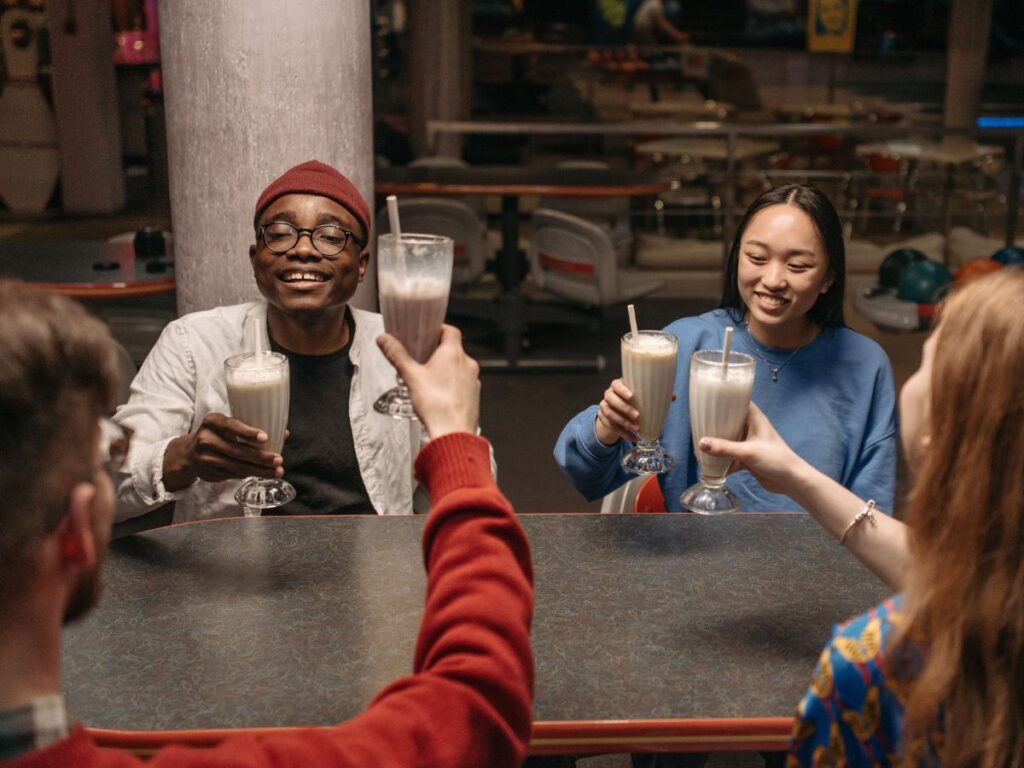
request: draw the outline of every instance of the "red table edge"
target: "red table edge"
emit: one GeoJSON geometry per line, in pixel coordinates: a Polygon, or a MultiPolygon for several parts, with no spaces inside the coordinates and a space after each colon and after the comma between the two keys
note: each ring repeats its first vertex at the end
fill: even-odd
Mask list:
{"type": "Polygon", "coordinates": [[[61,283],[25,282],[32,288],[50,291],[77,298],[95,299],[116,298],[131,296],[145,296],[172,292],[175,288],[175,278],[166,278],[164,279],[141,282],[116,281],[109,283],[61,283]]]}
{"type": "MultiPolygon", "coordinates": [[[[781,751],[787,748],[794,721],[790,716],[769,718],[735,718],[589,721],[542,721],[534,723],[530,751],[530,755],[569,755],[578,754],[737,751],[781,751]]],[[[299,727],[268,727],[262,728],[133,731],[86,728],[87,732],[100,747],[124,749],[141,756],[147,756],[170,744],[192,747],[211,747],[232,736],[262,737],[295,733],[307,729],[299,727]]]]}
{"type": "Polygon", "coordinates": [[[604,185],[515,183],[489,184],[469,182],[450,183],[399,181],[377,181],[375,187],[377,195],[395,194],[400,195],[442,195],[447,196],[470,195],[520,196],[537,195],[548,195],[564,197],[602,198],[618,196],[636,196],[653,195],[670,190],[671,180],[658,180],[631,184],[608,184],[604,185]]]}

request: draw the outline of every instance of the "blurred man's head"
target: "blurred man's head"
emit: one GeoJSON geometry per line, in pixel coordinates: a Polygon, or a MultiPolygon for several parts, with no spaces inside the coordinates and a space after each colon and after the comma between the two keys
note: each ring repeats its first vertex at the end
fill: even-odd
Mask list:
{"type": "Polygon", "coordinates": [[[63,587],[66,619],[75,618],[92,606],[98,594],[98,569],[108,542],[113,510],[113,486],[102,467],[115,427],[100,421],[112,406],[117,380],[115,356],[106,327],[76,303],[62,296],[31,290],[18,282],[0,280],[0,517],[0,623],[37,577],[44,575],[63,587]]]}

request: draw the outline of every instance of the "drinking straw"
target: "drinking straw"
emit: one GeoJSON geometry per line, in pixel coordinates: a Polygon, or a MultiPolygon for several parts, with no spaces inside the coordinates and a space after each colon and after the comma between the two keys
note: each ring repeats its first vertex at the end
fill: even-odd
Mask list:
{"type": "Polygon", "coordinates": [[[627,307],[631,332],[631,337],[634,342],[637,342],[639,338],[638,331],[638,327],[636,317],[635,308],[633,304],[629,304],[627,307]]]}
{"type": "Polygon", "coordinates": [[[730,326],[725,329],[723,349],[722,370],[722,379],[724,380],[726,377],[728,366],[728,360],[731,349],[732,339],[734,331],[734,327],[730,326]]]}
{"type": "Polygon", "coordinates": [[[396,238],[401,238],[401,232],[397,196],[392,194],[387,196],[386,200],[391,232],[396,238]]]}
{"type": "Polygon", "coordinates": [[[399,279],[404,282],[406,278],[405,250],[401,238],[401,230],[397,197],[396,195],[388,195],[386,199],[391,232],[396,239],[395,244],[399,279]]]}
{"type": "Polygon", "coordinates": [[[252,346],[252,351],[255,357],[260,358],[264,356],[267,352],[264,334],[263,334],[260,319],[253,317],[249,321],[250,342],[252,346]]]}

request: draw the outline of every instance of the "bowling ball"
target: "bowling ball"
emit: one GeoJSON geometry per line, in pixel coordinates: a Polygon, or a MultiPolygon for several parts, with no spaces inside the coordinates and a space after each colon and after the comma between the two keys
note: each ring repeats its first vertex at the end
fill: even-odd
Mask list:
{"type": "Polygon", "coordinates": [[[906,267],[914,263],[928,259],[921,251],[910,248],[900,248],[887,255],[879,269],[879,285],[884,288],[897,289],[899,285],[901,275],[906,267]]]}
{"type": "Polygon", "coordinates": [[[992,256],[992,260],[998,262],[1002,265],[1024,267],[1024,248],[1016,247],[1005,247],[995,252],[992,256]]]}
{"type": "Polygon", "coordinates": [[[998,270],[1003,268],[1004,265],[992,259],[983,259],[968,260],[955,272],[954,283],[959,286],[974,279],[998,270]]]}
{"type": "Polygon", "coordinates": [[[137,230],[133,239],[134,250],[137,256],[159,256],[161,257],[165,255],[165,242],[162,231],[158,228],[150,226],[144,226],[137,230]]]}
{"type": "Polygon", "coordinates": [[[942,298],[952,281],[952,277],[944,265],[931,260],[926,259],[909,264],[901,273],[897,287],[899,299],[916,302],[920,304],[930,304],[942,298]]]}

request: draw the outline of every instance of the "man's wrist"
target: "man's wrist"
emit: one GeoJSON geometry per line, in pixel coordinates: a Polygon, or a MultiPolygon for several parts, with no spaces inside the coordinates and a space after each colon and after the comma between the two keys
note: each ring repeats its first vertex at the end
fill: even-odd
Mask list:
{"type": "Polygon", "coordinates": [[[165,490],[172,493],[187,487],[196,481],[197,474],[190,459],[191,453],[190,445],[191,435],[184,435],[172,440],[168,445],[164,453],[162,478],[165,490]]]}

